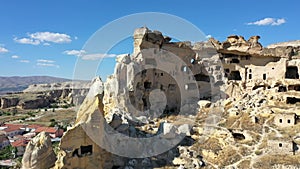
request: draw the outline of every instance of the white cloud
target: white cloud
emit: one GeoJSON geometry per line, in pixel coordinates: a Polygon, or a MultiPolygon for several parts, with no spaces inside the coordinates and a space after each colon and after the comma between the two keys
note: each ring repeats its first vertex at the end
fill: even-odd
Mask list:
{"type": "Polygon", "coordinates": [[[42,42],[46,42],[61,43],[70,43],[72,41],[70,36],[66,34],[57,33],[47,32],[35,32],[37,33],[29,34],[29,36],[30,38],[38,40],[42,42]]]}
{"type": "Polygon", "coordinates": [[[72,41],[70,36],[66,34],[49,32],[35,32],[37,33],[28,34],[27,33],[28,37],[22,38],[14,38],[14,41],[18,43],[25,44],[38,45],[42,43],[44,44],[42,45],[49,46],[50,44],[51,43],[56,43],[60,44],[65,43],[69,43],[72,41]]]}
{"type": "Polygon", "coordinates": [[[96,60],[104,58],[110,58],[118,56],[115,54],[103,54],[99,53],[101,54],[89,54],[83,55],[80,57],[84,60],[96,60]]]}
{"type": "Polygon", "coordinates": [[[52,67],[57,67],[58,65],[53,64],[49,63],[37,63],[37,66],[52,67]]]}
{"type": "Polygon", "coordinates": [[[14,55],[12,56],[11,57],[11,58],[16,59],[20,58],[20,56],[14,55]]]}
{"type": "Polygon", "coordinates": [[[110,58],[118,56],[115,54],[104,54],[100,53],[90,54],[86,54],[86,51],[84,50],[67,50],[63,52],[63,54],[77,56],[84,60],[96,60],[104,58],[110,58]]]}
{"type": "Polygon", "coordinates": [[[273,26],[278,26],[283,24],[286,23],[286,20],[282,18],[279,19],[275,18],[266,18],[253,22],[247,23],[247,25],[251,25],[264,26],[270,25],[273,26]]]}
{"type": "Polygon", "coordinates": [[[59,65],[55,64],[55,61],[51,60],[42,59],[38,59],[37,62],[37,64],[35,65],[42,67],[54,67],[59,68],[59,65]]]}
{"type": "Polygon", "coordinates": [[[67,50],[63,52],[63,54],[77,56],[81,56],[86,53],[85,50],[67,50]]]}
{"type": "Polygon", "coordinates": [[[212,37],[212,35],[207,35],[206,38],[208,39],[212,37]]]}
{"type": "Polygon", "coordinates": [[[27,60],[20,60],[21,63],[29,63],[31,61],[27,60]]]}
{"type": "Polygon", "coordinates": [[[40,41],[38,40],[28,38],[24,38],[18,39],[19,38],[14,38],[14,41],[21,44],[25,44],[38,45],[40,44],[40,41]]]}
{"type": "Polygon", "coordinates": [[[5,53],[9,52],[8,49],[5,48],[0,46],[0,53],[5,53]]]}
{"type": "Polygon", "coordinates": [[[37,62],[42,63],[54,63],[56,62],[52,60],[38,59],[37,62]]]}

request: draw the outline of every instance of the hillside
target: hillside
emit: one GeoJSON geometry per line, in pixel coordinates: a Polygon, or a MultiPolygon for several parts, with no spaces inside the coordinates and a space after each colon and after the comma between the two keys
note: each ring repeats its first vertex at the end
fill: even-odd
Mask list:
{"type": "Polygon", "coordinates": [[[70,79],[59,78],[55,77],[45,76],[30,76],[22,77],[18,76],[6,77],[1,77],[0,75],[0,95],[3,94],[10,92],[18,92],[28,88],[28,86],[33,84],[52,83],[58,83],[62,82],[71,81],[70,79]]]}
{"type": "Polygon", "coordinates": [[[282,46],[291,46],[296,47],[300,46],[300,40],[296,40],[294,41],[283,42],[272,44],[267,46],[267,48],[274,48],[282,46]]]}

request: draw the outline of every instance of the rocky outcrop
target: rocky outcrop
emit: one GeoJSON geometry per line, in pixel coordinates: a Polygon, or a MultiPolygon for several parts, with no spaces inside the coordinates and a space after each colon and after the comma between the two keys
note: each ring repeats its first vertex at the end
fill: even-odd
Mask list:
{"type": "Polygon", "coordinates": [[[54,169],[69,169],[76,168],[80,169],[91,168],[97,168],[99,169],[112,168],[114,164],[120,166],[125,164],[123,163],[119,164],[114,161],[112,154],[108,152],[104,149],[99,146],[95,141],[95,139],[99,140],[103,140],[105,136],[104,128],[103,105],[102,101],[103,95],[103,86],[102,81],[98,78],[96,78],[88,94],[80,108],[77,114],[76,123],[74,126],[65,133],[60,143],[60,150],[58,154],[58,161],[57,159],[54,169]],[[92,137],[86,133],[94,132],[92,131],[98,132],[92,137]]]}
{"type": "Polygon", "coordinates": [[[60,91],[68,89],[88,89],[90,87],[91,83],[86,81],[73,81],[69,82],[54,83],[44,84],[37,84],[31,85],[22,92],[27,92],[31,93],[32,92],[37,92],[54,91],[60,91]]]}
{"type": "Polygon", "coordinates": [[[43,84],[39,84],[31,85],[26,89],[22,92],[8,94],[6,95],[0,96],[0,108],[4,108],[17,107],[23,109],[35,109],[49,107],[53,103],[58,104],[62,103],[66,103],[72,105],[80,105],[85,97],[88,91],[90,86],[90,82],[86,82],[65,82],[61,83],[43,84]]]}
{"type": "MultiPolygon", "coordinates": [[[[298,147],[296,134],[300,129],[293,118],[300,114],[298,106],[300,101],[299,76],[300,61],[294,58],[297,54],[297,48],[291,47],[277,47],[273,49],[263,48],[259,41],[260,36],[254,36],[247,40],[240,36],[230,36],[225,42],[221,43],[213,39],[208,42],[200,42],[193,44],[189,42],[170,42],[171,38],[163,36],[161,32],[152,31],[147,28],[138,28],[134,34],[134,54],[119,55],[116,60],[115,73],[109,77],[106,82],[102,82],[100,78],[95,78],[86,97],[78,111],[75,123],[64,135],[60,143],[60,148],[54,169],[113,168],[124,168],[128,169],[143,168],[271,168],[270,160],[280,164],[299,164],[299,151],[290,147],[298,147]],[[281,131],[273,124],[274,118],[280,127],[287,127],[281,131]],[[290,116],[275,115],[293,112],[290,116]],[[278,152],[282,153],[284,158],[278,158],[278,152]],[[277,136],[282,139],[273,141],[277,136]],[[182,100],[180,95],[185,96],[182,100]]],[[[53,97],[65,96],[69,95],[67,90],[56,93],[52,93],[53,97]]]]}
{"type": "Polygon", "coordinates": [[[22,161],[22,168],[25,169],[40,169],[45,168],[43,169],[49,168],[53,166],[56,159],[56,156],[52,148],[51,138],[44,133],[46,132],[42,132],[39,134],[29,142],[24,153],[22,161]]]}
{"type": "Polygon", "coordinates": [[[300,40],[294,40],[296,41],[291,41],[278,43],[272,44],[267,46],[267,48],[271,48],[282,47],[290,46],[295,47],[300,47],[300,40]]]}
{"type": "Polygon", "coordinates": [[[260,36],[252,36],[247,42],[242,36],[232,35],[234,36],[229,36],[226,41],[222,42],[222,43],[217,40],[213,38],[210,38],[209,40],[217,50],[218,52],[226,54],[243,55],[248,55],[266,57],[279,57],[290,58],[290,57],[299,55],[298,50],[299,52],[299,48],[297,47],[280,45],[267,48],[263,48],[263,47],[259,42],[260,36]]]}
{"type": "Polygon", "coordinates": [[[10,98],[6,98],[2,97],[1,99],[0,97],[0,108],[3,109],[10,107],[13,107],[18,105],[19,99],[20,98],[14,97],[10,98]]]}

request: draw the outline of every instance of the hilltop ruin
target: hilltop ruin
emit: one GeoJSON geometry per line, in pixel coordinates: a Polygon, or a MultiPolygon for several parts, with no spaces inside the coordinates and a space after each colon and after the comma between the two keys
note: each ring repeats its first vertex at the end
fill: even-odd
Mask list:
{"type": "MultiPolygon", "coordinates": [[[[300,47],[285,46],[287,47],[264,48],[259,42],[259,36],[253,36],[247,41],[241,36],[229,36],[225,42],[220,42],[212,38],[207,42],[198,42],[194,44],[187,42],[171,42],[171,38],[163,36],[160,31],[152,31],[144,27],[136,29],[133,36],[134,40],[134,54],[118,55],[114,74],[104,83],[98,78],[94,79],[94,84],[78,112],[75,125],[66,132],[61,141],[57,161],[53,164],[55,169],[79,168],[163,168],[216,168],[220,167],[253,168],[271,168],[270,160],[279,167],[292,166],[299,164],[299,137],[300,127],[298,122],[300,95],[300,82],[299,78],[300,68],[300,47]],[[111,152],[117,146],[110,136],[115,133],[107,134],[105,130],[111,129],[128,137],[137,138],[148,138],[160,134],[170,145],[175,137],[183,136],[182,140],[172,148],[159,155],[140,158],[126,157],[111,152]],[[163,59],[157,59],[156,56],[163,56],[163,59]],[[171,57],[180,58],[180,62],[171,57]]],[[[146,154],[164,147],[156,142],[152,142],[153,147],[149,149],[143,149],[148,145],[135,144],[131,150],[140,150],[146,154]]],[[[119,144],[129,148],[132,143],[122,138],[114,137],[120,140],[119,144]]]]}

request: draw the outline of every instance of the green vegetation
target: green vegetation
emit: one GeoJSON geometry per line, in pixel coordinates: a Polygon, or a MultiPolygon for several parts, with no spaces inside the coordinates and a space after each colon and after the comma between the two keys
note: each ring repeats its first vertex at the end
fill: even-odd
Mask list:
{"type": "Polygon", "coordinates": [[[54,142],[52,145],[53,150],[56,155],[58,155],[59,149],[59,142],[54,142]]]}
{"type": "Polygon", "coordinates": [[[39,113],[37,112],[31,111],[27,113],[29,116],[33,117],[37,116],[35,114],[39,113]]]}
{"type": "Polygon", "coordinates": [[[4,148],[5,149],[0,150],[0,160],[4,160],[13,158],[12,152],[15,151],[15,148],[11,146],[8,146],[4,148]]]}

